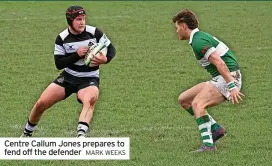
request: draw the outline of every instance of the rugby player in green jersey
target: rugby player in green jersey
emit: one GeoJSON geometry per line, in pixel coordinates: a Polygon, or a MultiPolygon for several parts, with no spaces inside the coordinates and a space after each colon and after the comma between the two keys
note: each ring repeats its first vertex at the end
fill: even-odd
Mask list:
{"type": "Polygon", "coordinates": [[[226,133],[225,129],[221,126],[207,113],[206,108],[217,105],[227,100],[231,100],[233,104],[235,103],[239,103],[239,100],[242,100],[241,96],[244,96],[240,91],[242,84],[241,78],[242,77],[237,60],[233,52],[222,42],[210,34],[203,32],[198,29],[198,21],[196,15],[188,9],[184,9],[175,15],[172,20],[176,27],[176,32],[180,40],[188,40],[191,47],[192,47],[195,57],[200,64],[213,78],[209,81],[200,83],[180,94],[178,100],[180,105],[192,115],[196,118],[197,125],[201,134],[203,144],[196,152],[214,151],[216,148],[215,142],[226,133]]]}

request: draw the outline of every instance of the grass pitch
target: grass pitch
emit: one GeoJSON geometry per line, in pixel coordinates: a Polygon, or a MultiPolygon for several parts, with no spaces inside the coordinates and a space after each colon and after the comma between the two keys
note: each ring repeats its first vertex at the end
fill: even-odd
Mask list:
{"type": "MultiPolygon", "coordinates": [[[[94,120],[90,130],[93,137],[131,137],[130,161],[0,161],[0,165],[86,165],[168,165],[263,165],[272,165],[270,159],[272,154],[271,131],[271,53],[271,24],[270,20],[272,3],[268,2],[139,2],[116,2],[77,2],[87,10],[88,24],[101,28],[108,36],[117,49],[116,58],[109,64],[101,67],[101,91],[99,101],[95,110],[94,120]],[[179,107],[177,100],[179,93],[200,82],[210,79],[209,75],[199,66],[187,42],[178,40],[171,19],[181,8],[190,8],[198,15],[200,23],[200,29],[216,36],[227,44],[237,54],[243,76],[243,92],[246,96],[241,104],[235,105],[228,103],[209,109],[209,113],[228,130],[228,136],[219,141],[217,153],[193,154],[189,152],[199,147],[201,143],[195,120],[179,107]]],[[[32,106],[45,88],[60,72],[55,68],[53,58],[54,43],[56,36],[67,26],[64,14],[67,7],[76,2],[0,2],[1,19],[0,62],[1,77],[0,82],[1,91],[0,100],[1,122],[0,137],[18,137],[22,132],[32,106]]],[[[47,111],[40,122],[35,137],[75,137],[78,118],[81,107],[77,102],[74,94],[68,99],[57,104],[47,111]]]]}

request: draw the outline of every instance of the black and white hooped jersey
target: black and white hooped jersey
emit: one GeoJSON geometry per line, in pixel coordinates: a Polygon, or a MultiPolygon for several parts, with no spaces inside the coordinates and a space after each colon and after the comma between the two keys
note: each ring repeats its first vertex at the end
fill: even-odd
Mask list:
{"type": "MultiPolygon", "coordinates": [[[[64,56],[66,57],[76,53],[79,48],[83,46],[88,46],[89,43],[106,43],[106,46],[110,46],[111,42],[103,32],[97,28],[92,26],[86,25],[85,31],[78,35],[75,35],[70,32],[68,28],[66,29],[57,36],[55,43],[54,56],[60,57],[64,56]]],[[[93,67],[86,66],[84,62],[84,58],[81,58],[76,62],[64,68],[64,71],[74,76],[79,77],[99,77],[99,66],[93,67]]]]}

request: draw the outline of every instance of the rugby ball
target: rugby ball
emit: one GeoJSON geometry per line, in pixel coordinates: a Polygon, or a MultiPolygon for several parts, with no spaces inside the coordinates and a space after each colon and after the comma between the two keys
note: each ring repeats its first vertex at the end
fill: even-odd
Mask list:
{"type": "Polygon", "coordinates": [[[92,67],[90,66],[92,66],[91,62],[95,55],[96,56],[102,56],[102,55],[106,56],[107,54],[107,48],[105,44],[103,43],[100,43],[93,45],[89,47],[89,50],[86,55],[84,61],[85,65],[92,67]]]}

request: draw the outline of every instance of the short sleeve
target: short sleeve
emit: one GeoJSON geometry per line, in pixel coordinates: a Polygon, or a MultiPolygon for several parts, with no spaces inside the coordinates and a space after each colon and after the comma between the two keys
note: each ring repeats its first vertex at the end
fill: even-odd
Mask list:
{"type": "Polygon", "coordinates": [[[205,59],[208,59],[209,57],[216,49],[209,40],[201,38],[200,39],[196,39],[196,41],[193,41],[192,46],[193,49],[197,56],[201,57],[201,58],[205,57],[205,59]]]}

